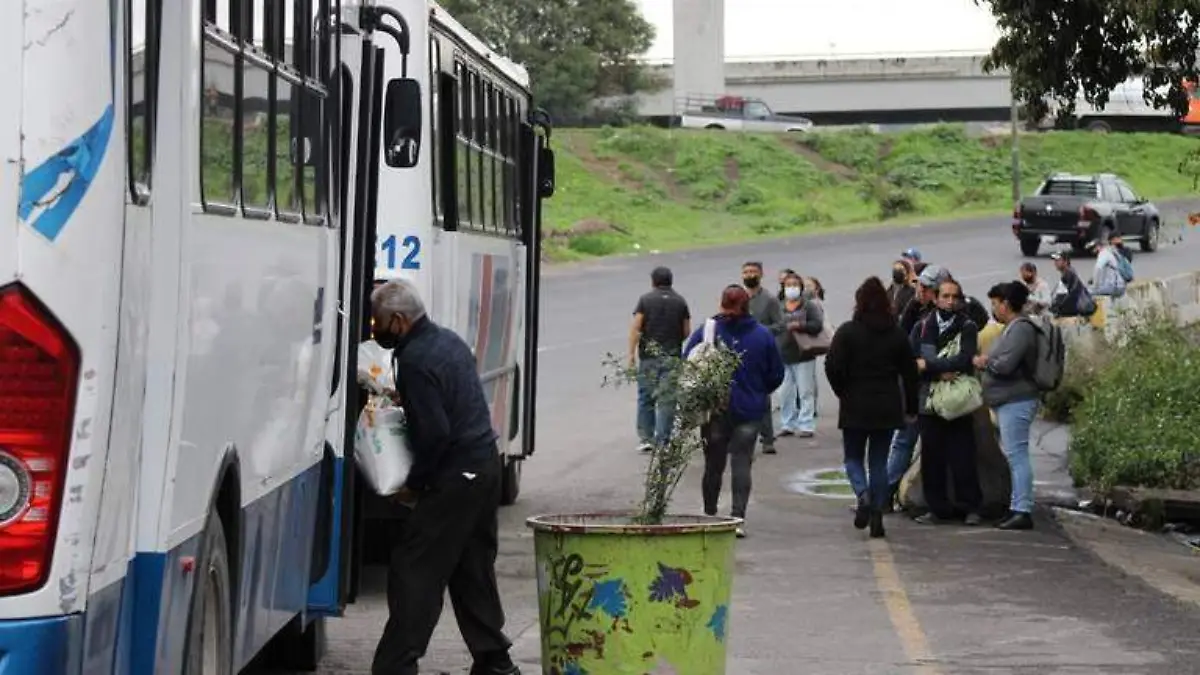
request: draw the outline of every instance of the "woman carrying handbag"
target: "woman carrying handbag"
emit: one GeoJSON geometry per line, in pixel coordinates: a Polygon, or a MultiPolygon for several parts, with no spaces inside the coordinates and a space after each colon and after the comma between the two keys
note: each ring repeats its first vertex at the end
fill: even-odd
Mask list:
{"type": "Polygon", "coordinates": [[[963,292],[957,281],[947,280],[940,284],[936,297],[936,310],[917,323],[911,336],[921,380],[918,424],[921,442],[921,481],[929,512],[916,519],[923,524],[937,524],[962,518],[967,525],[979,525],[982,496],[978,476],[977,457],[972,413],[982,405],[982,391],[972,363],[978,352],[978,328],[963,310],[963,292]],[[949,480],[953,480],[953,501],[949,492],[949,480]]]}
{"type": "Polygon", "coordinates": [[[830,338],[820,303],[805,298],[803,278],[793,273],[784,280],[784,323],[787,329],[777,340],[785,367],[785,377],[781,392],[781,436],[811,437],[815,434],[816,395],[817,389],[816,358],[828,351],[830,338]]]}

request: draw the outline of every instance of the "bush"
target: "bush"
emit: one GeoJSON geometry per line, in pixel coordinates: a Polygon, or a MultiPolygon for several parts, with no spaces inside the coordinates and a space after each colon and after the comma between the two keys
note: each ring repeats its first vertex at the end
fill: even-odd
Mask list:
{"type": "Polygon", "coordinates": [[[1192,332],[1160,318],[1134,328],[1122,340],[1119,358],[1112,358],[1104,369],[1098,369],[1075,409],[1070,450],[1070,468],[1075,481],[1102,494],[1117,485],[1175,489],[1200,488],[1200,464],[1195,460],[1200,452],[1200,348],[1192,332]]]}

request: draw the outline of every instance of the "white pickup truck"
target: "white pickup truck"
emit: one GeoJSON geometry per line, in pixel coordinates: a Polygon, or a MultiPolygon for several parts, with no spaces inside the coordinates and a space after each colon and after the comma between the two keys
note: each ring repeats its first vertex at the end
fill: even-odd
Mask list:
{"type": "Polygon", "coordinates": [[[762,99],[726,95],[720,96],[709,96],[689,95],[682,101],[680,125],[685,128],[695,128],[759,132],[807,132],[813,128],[813,122],[807,118],[775,114],[762,99]]]}

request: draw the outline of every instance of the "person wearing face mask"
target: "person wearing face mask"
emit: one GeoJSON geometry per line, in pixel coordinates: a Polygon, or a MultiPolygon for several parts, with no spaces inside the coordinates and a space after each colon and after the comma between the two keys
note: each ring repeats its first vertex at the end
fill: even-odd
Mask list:
{"type": "Polygon", "coordinates": [[[791,268],[783,268],[779,274],[779,287],[778,298],[781,304],[785,302],[785,291],[786,281],[789,276],[797,274],[791,268]]]}
{"type": "Polygon", "coordinates": [[[379,345],[392,351],[398,401],[405,409],[413,461],[405,486],[391,499],[411,509],[393,540],[387,588],[389,615],[374,656],[372,672],[415,675],[440,617],[444,596],[448,589],[461,632],[474,661],[472,675],[521,675],[509,656],[510,643],[503,632],[504,616],[494,570],[499,541],[497,515],[501,486],[500,461],[489,409],[471,349],[457,334],[430,321],[415,286],[399,279],[377,287],[371,295],[374,335],[379,345]]]}
{"type": "Polygon", "coordinates": [[[906,259],[901,258],[895,262],[892,269],[892,282],[886,291],[894,316],[899,317],[915,296],[916,292],[915,284],[916,278],[911,263],[906,259]]]}
{"type": "Polygon", "coordinates": [[[816,357],[802,353],[794,334],[801,333],[815,336],[822,332],[825,318],[819,302],[803,286],[803,280],[799,275],[793,274],[785,280],[785,302],[783,308],[783,320],[787,330],[776,337],[785,369],[784,381],[780,391],[781,401],[781,436],[797,436],[810,439],[815,432],[816,392],[816,357]]]}
{"type": "Polygon", "coordinates": [[[969,414],[950,420],[944,419],[928,406],[931,384],[936,380],[951,380],[957,377],[975,377],[973,360],[978,353],[978,327],[963,310],[962,286],[952,280],[945,280],[937,287],[936,310],[917,323],[910,335],[921,379],[918,422],[922,446],[921,463],[921,481],[929,512],[916,519],[922,524],[938,524],[962,517],[968,526],[981,524],[979,512],[982,502],[978,473],[973,416],[969,414]],[[948,495],[948,473],[952,476],[956,505],[948,495]]]}
{"type": "MultiPolygon", "coordinates": [[[[749,261],[742,266],[743,285],[749,296],[749,314],[773,336],[777,336],[786,331],[783,321],[780,302],[774,294],[765,291],[762,286],[763,266],[761,262],[749,261]]],[[[773,414],[769,406],[761,422],[760,435],[760,442],[763,454],[776,454],[774,442],[773,414]]]]}

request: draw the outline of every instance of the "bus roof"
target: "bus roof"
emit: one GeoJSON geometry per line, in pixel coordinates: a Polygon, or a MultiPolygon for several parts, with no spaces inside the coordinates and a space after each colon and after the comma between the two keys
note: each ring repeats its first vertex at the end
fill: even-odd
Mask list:
{"type": "Polygon", "coordinates": [[[528,89],[530,85],[530,78],[525,67],[501,55],[493,50],[482,40],[470,32],[447,11],[436,2],[429,0],[431,19],[446,28],[453,36],[461,41],[479,56],[484,59],[502,73],[523,88],[528,89]]]}

